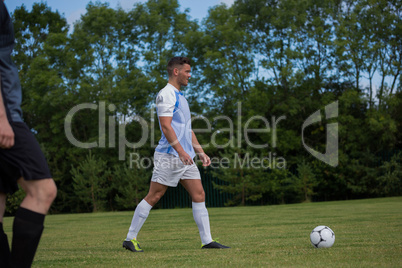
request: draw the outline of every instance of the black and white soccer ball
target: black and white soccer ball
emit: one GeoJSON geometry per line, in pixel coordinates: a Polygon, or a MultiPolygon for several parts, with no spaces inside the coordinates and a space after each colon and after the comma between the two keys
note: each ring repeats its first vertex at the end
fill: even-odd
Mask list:
{"type": "Polygon", "coordinates": [[[317,226],[310,234],[310,240],[312,245],[316,248],[328,248],[332,246],[334,244],[335,240],[335,235],[334,233],[329,227],[325,226],[317,226]]]}

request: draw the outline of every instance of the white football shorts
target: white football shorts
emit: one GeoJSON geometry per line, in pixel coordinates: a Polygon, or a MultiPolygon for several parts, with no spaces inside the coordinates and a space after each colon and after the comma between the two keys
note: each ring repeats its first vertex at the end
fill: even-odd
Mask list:
{"type": "Polygon", "coordinates": [[[195,163],[191,165],[184,165],[180,158],[173,155],[165,153],[155,152],[154,155],[154,165],[152,177],[151,181],[156,182],[160,184],[172,187],[177,187],[180,180],[191,179],[201,179],[200,173],[195,163]]]}

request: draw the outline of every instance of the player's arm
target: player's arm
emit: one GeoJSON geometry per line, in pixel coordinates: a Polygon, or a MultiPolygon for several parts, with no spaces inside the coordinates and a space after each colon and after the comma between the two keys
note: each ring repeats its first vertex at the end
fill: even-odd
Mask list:
{"type": "MultiPolygon", "coordinates": [[[[4,103],[3,101],[1,83],[0,84],[0,148],[11,148],[14,144],[14,133],[11,127],[7,118],[7,116],[4,103]]],[[[0,79],[1,81],[1,77],[0,75],[0,79]]]]}
{"type": "Polygon", "coordinates": [[[193,130],[192,133],[192,144],[195,151],[200,158],[203,164],[203,166],[209,166],[211,163],[210,158],[205,153],[198,141],[194,132],[193,130]]]}
{"type": "Polygon", "coordinates": [[[164,116],[160,116],[159,119],[160,124],[163,132],[170,145],[175,149],[179,156],[181,160],[185,165],[189,165],[193,164],[193,161],[191,157],[185,151],[179,142],[177,138],[177,136],[172,126],[171,127],[172,117],[164,116]]]}

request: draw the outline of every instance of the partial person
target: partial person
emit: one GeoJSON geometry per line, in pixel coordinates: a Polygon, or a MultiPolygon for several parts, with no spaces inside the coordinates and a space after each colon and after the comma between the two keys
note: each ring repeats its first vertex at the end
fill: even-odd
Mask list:
{"type": "Polygon", "coordinates": [[[12,21],[4,3],[0,0],[0,86],[1,90],[0,99],[0,267],[16,267],[20,268],[31,267],[44,227],[44,219],[58,192],[44,155],[37,141],[31,131],[23,121],[21,106],[22,94],[17,68],[12,61],[11,56],[14,45],[14,33],[12,21]],[[18,183],[24,191],[26,195],[16,212],[13,224],[13,233],[11,250],[9,246],[8,238],[3,229],[3,221],[6,205],[6,194],[12,194],[18,190],[18,183]]]}

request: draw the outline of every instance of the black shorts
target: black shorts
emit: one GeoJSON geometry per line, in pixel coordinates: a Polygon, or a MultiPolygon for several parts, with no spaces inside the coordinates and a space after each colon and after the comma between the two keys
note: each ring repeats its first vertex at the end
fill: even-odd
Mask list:
{"type": "Polygon", "coordinates": [[[15,143],[13,147],[9,149],[0,149],[0,192],[13,194],[18,189],[17,180],[22,177],[26,180],[37,180],[49,178],[52,178],[47,162],[43,153],[40,148],[39,144],[33,134],[24,122],[9,122],[14,132],[15,138],[15,143]]]}

